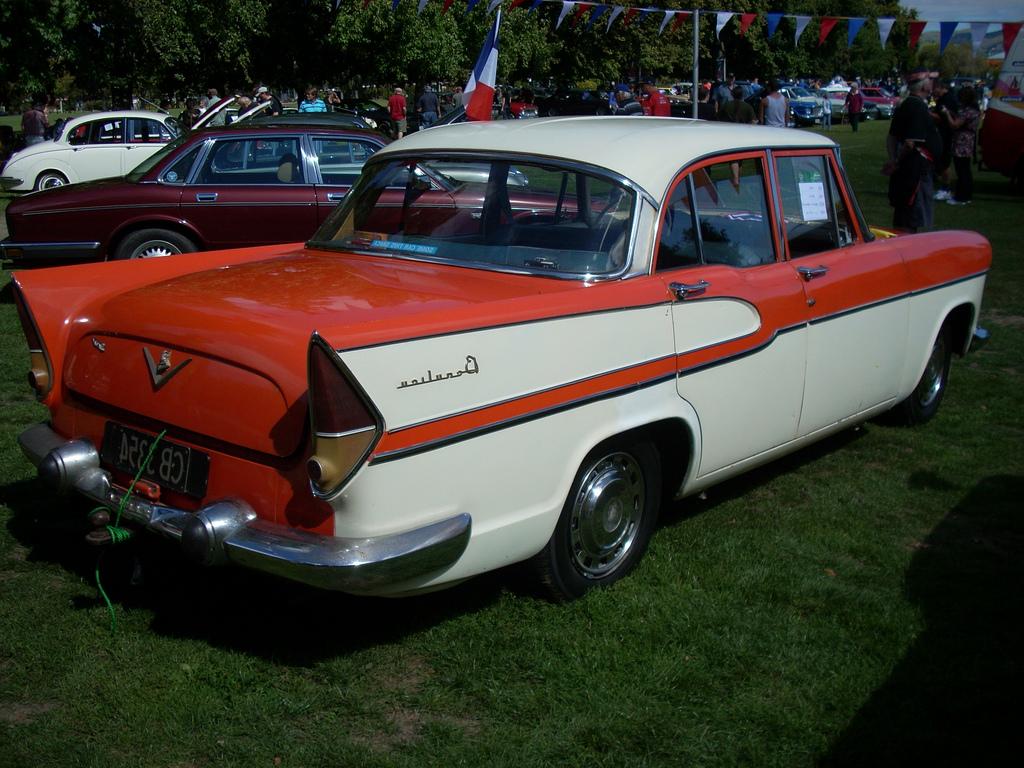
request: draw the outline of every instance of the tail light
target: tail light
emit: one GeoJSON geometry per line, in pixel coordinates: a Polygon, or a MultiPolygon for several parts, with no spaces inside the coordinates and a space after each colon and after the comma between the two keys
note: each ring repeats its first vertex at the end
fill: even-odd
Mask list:
{"type": "Polygon", "coordinates": [[[37,398],[42,399],[51,389],[53,380],[52,367],[40,334],[35,322],[20,290],[15,283],[14,288],[14,301],[25,338],[28,344],[30,355],[30,368],[28,376],[29,384],[36,394],[37,398]]]}
{"type": "Polygon", "coordinates": [[[306,463],[314,495],[320,498],[330,497],[339,492],[365,460],[383,433],[383,418],[338,355],[318,334],[314,333],[310,341],[308,364],[309,404],[314,453],[306,463]]]}

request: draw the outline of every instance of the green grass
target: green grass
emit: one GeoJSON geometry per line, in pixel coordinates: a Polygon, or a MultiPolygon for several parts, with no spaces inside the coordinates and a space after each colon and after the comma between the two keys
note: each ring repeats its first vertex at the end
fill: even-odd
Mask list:
{"type": "MultiPolygon", "coordinates": [[[[242,571],[205,571],[182,566],[175,552],[148,538],[139,543],[151,566],[144,586],[129,585],[130,547],[110,551],[102,567],[119,612],[116,635],[92,582],[96,553],[80,543],[86,505],[45,493],[15,446],[17,432],[44,415],[23,384],[27,358],[8,293],[0,297],[0,763],[12,766],[270,766],[437,766],[936,765],[1001,765],[1020,752],[1021,629],[1024,412],[1021,199],[1010,195],[1005,178],[981,173],[973,207],[937,206],[938,227],[978,229],[996,248],[983,321],[995,334],[987,350],[956,363],[940,416],[923,428],[909,430],[869,423],[668,509],[638,572],[614,587],[569,605],[552,605],[533,596],[513,570],[481,577],[447,592],[402,600],[363,599],[318,592],[242,571]]],[[[880,170],[885,124],[868,123],[858,134],[834,129],[869,221],[890,222],[880,170]]]]}

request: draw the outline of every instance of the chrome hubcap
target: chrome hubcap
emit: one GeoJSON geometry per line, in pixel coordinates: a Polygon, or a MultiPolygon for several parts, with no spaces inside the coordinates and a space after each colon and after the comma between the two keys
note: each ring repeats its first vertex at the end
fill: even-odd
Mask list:
{"type": "Polygon", "coordinates": [[[62,186],[66,183],[63,178],[55,176],[47,176],[42,179],[40,183],[40,188],[45,189],[54,188],[62,186]]]}
{"type": "Polygon", "coordinates": [[[141,244],[133,251],[130,257],[131,259],[146,258],[158,258],[167,256],[180,254],[181,250],[175,245],[165,240],[153,240],[141,244]]]}
{"type": "Polygon", "coordinates": [[[920,383],[919,394],[919,404],[923,407],[928,407],[933,403],[942,390],[945,371],[945,335],[940,333],[935,342],[920,383]]]}
{"type": "Polygon", "coordinates": [[[615,453],[598,460],[586,474],[575,497],[570,518],[570,542],[573,564],[582,575],[589,578],[601,578],[611,573],[623,563],[631,549],[636,537],[644,510],[645,490],[643,474],[636,460],[627,453],[615,453]]]}

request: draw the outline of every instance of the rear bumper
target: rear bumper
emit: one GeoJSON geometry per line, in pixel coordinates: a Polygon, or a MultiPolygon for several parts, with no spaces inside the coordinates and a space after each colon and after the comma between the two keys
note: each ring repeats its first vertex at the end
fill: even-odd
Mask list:
{"type": "Polygon", "coordinates": [[[7,239],[0,242],[0,259],[15,261],[54,260],[76,260],[99,259],[101,244],[97,242],[18,242],[7,239]]]}
{"type": "MultiPolygon", "coordinates": [[[[414,530],[366,538],[343,538],[307,532],[260,520],[246,502],[239,499],[220,500],[191,513],[131,495],[124,504],[121,518],[179,541],[186,555],[206,565],[235,564],[326,589],[369,594],[448,567],[460,557],[468,543],[471,530],[471,517],[464,513],[414,530]]],[[[115,511],[125,498],[125,490],[114,485],[108,472],[99,467],[99,451],[87,440],[66,440],[45,423],[25,429],[18,439],[23,452],[37,468],[41,479],[58,490],[73,490],[115,511]]]]}

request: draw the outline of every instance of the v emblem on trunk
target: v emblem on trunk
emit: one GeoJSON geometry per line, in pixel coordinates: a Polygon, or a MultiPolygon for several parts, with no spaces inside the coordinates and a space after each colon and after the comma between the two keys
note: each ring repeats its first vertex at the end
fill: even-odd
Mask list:
{"type": "Polygon", "coordinates": [[[189,358],[173,367],[171,365],[171,353],[168,349],[162,351],[159,362],[154,361],[153,357],[148,349],[144,346],[143,351],[149,373],[155,390],[159,390],[165,384],[176,374],[191,362],[193,358],[189,358]]]}

